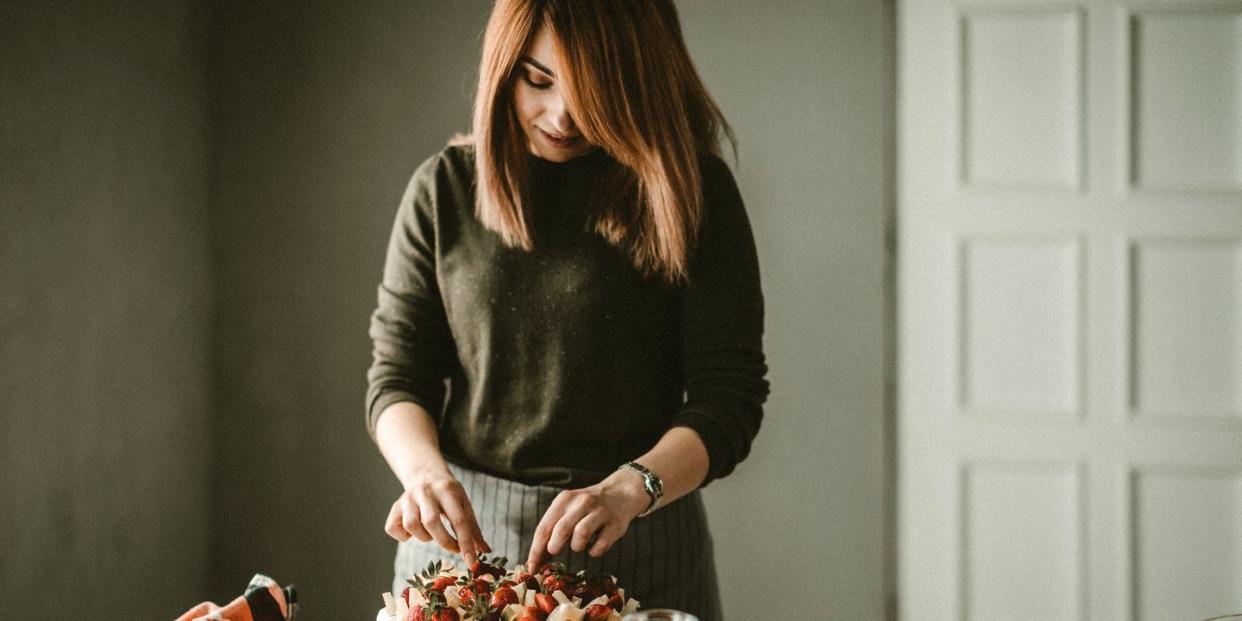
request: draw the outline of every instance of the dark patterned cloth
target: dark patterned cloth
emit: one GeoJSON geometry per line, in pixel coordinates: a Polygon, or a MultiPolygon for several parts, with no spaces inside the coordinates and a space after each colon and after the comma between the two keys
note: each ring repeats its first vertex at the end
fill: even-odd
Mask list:
{"type": "Polygon", "coordinates": [[[210,602],[203,602],[179,616],[176,621],[295,621],[297,609],[296,589],[293,585],[282,588],[271,578],[262,574],[255,574],[243,594],[223,607],[210,602]]]}

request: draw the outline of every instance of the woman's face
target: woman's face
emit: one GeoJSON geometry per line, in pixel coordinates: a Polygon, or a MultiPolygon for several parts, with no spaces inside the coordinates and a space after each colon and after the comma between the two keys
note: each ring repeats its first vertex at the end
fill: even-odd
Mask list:
{"type": "Polygon", "coordinates": [[[517,69],[517,78],[514,88],[514,104],[517,117],[528,140],[531,152],[538,157],[555,162],[565,162],[586,153],[595,147],[581,135],[567,109],[557,78],[562,70],[555,64],[554,42],[551,32],[546,26],[541,26],[520,60],[517,69]]]}

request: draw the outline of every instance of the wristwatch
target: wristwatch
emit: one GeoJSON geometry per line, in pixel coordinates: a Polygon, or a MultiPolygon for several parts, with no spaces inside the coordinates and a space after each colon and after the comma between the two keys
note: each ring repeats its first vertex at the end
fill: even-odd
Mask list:
{"type": "Polygon", "coordinates": [[[634,461],[630,461],[621,465],[618,469],[628,469],[633,470],[640,474],[644,480],[644,489],[651,498],[650,503],[646,509],[636,517],[644,517],[653,512],[663,494],[663,484],[661,479],[649,469],[634,461]]]}

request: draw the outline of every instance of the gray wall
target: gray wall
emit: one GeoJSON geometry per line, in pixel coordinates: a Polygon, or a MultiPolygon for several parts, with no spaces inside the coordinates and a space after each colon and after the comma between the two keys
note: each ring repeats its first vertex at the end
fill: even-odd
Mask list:
{"type": "Polygon", "coordinates": [[[218,247],[217,436],[224,453],[218,461],[218,556],[217,589],[238,588],[258,569],[300,585],[308,619],[371,619],[390,583],[395,542],[383,532],[383,520],[400,489],[364,430],[363,400],[371,347],[367,334],[388,233],[404,186],[417,163],[442,147],[450,133],[467,128],[473,71],[488,2],[251,3],[238,1],[219,4],[218,52],[213,89],[219,96],[218,172],[214,213],[218,247]]]}
{"type": "Polygon", "coordinates": [[[206,219],[209,178],[207,93],[205,79],[208,32],[205,2],[185,1],[149,3],[0,2],[0,619],[169,619],[206,596],[208,543],[209,263],[206,219]]]}
{"type": "MultiPolygon", "coordinates": [[[[218,91],[223,104],[217,230],[221,238],[219,383],[223,409],[216,430],[233,453],[221,462],[221,555],[251,562],[223,568],[220,584],[238,584],[259,566],[300,582],[315,618],[347,618],[378,607],[394,551],[380,525],[399,488],[361,427],[363,372],[369,361],[365,331],[391,220],[405,182],[419,161],[438,150],[451,132],[466,129],[480,34],[490,2],[453,2],[250,8],[235,2],[223,11],[218,91]]],[[[884,391],[883,220],[888,180],[885,156],[891,78],[886,7],[881,1],[752,3],[714,0],[681,2],[687,39],[705,78],[742,141],[739,181],[757,232],[769,313],[767,343],[774,391],[753,457],[736,474],[707,490],[730,619],[799,617],[812,602],[827,602],[835,619],[880,618],[884,591],[883,451],[884,391]],[[794,578],[765,585],[763,601],[753,596],[756,570],[794,578]]]]}
{"type": "Polygon", "coordinates": [[[882,0],[749,2],[738,0],[683,0],[679,5],[688,46],[708,86],[734,126],[740,142],[738,180],[756,230],[767,311],[767,350],[772,388],[765,421],[750,458],[736,474],[708,488],[707,502],[717,545],[729,619],[807,618],[807,605],[825,606],[832,619],[874,619],[882,617],[886,581],[884,497],[885,346],[884,219],[891,203],[888,143],[891,132],[891,3],[882,0]],[[753,596],[754,574],[788,576],[768,588],[780,606],[753,596]]]}

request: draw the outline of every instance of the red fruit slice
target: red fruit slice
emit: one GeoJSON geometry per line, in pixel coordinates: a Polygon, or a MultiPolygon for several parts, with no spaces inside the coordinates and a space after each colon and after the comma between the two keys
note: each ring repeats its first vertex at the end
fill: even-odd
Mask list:
{"type": "Polygon", "coordinates": [[[611,608],[603,604],[595,604],[588,607],[585,611],[585,618],[589,621],[606,621],[613,611],[611,608]]]}
{"type": "Polygon", "coordinates": [[[543,593],[535,593],[535,601],[538,608],[546,614],[550,614],[558,605],[558,602],[550,595],[543,593]]]}
{"type": "Polygon", "coordinates": [[[519,603],[515,592],[510,586],[499,586],[492,595],[489,607],[502,609],[509,604],[515,604],[519,603]]]}
{"type": "Polygon", "coordinates": [[[516,621],[545,621],[548,615],[548,613],[535,606],[528,606],[520,616],[516,618],[516,621]]]}
{"type": "Polygon", "coordinates": [[[550,594],[558,590],[568,595],[572,593],[569,581],[562,577],[553,575],[545,578],[543,582],[543,592],[550,594]]]}

